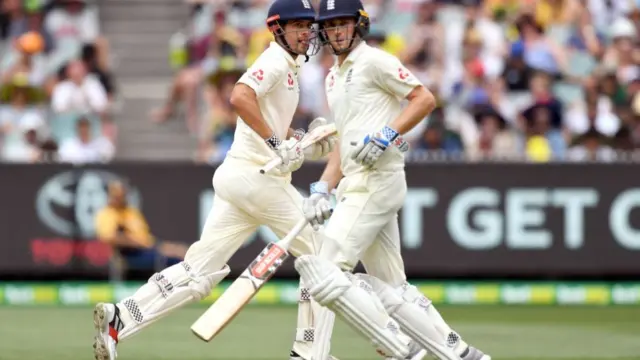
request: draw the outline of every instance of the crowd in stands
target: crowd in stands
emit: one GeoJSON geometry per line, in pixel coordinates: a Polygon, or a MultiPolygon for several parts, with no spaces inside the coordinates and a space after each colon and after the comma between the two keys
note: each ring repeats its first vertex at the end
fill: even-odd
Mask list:
{"type": "MultiPolygon", "coordinates": [[[[436,95],[440,107],[405,137],[411,142],[410,159],[508,159],[522,161],[613,161],[632,158],[640,143],[640,46],[640,0],[363,0],[373,23],[368,42],[398,56],[417,77],[436,95]]],[[[35,161],[108,162],[116,153],[117,131],[112,120],[115,91],[109,65],[108,42],[101,36],[96,6],[87,0],[0,0],[0,161],[35,161]]],[[[184,117],[186,127],[199,138],[195,159],[203,163],[216,163],[223,159],[233,140],[236,116],[229,103],[229,93],[242,73],[273,40],[264,22],[271,0],[189,0],[184,4],[192,9],[188,25],[167,39],[175,74],[164,104],[150,115],[158,123],[184,117]]],[[[327,48],[300,68],[300,105],[292,126],[303,129],[317,116],[329,117],[324,91],[324,79],[335,60],[327,48]]]]}
{"type": "Polygon", "coordinates": [[[109,66],[108,42],[100,34],[97,8],[93,3],[83,0],[0,0],[0,161],[24,163],[59,162],[82,163],[106,162],[114,157],[117,137],[111,111],[115,93],[109,66]]]}
{"type": "MultiPolygon", "coordinates": [[[[502,159],[529,161],[614,161],[623,155],[630,156],[640,143],[640,50],[638,46],[640,23],[640,0],[365,0],[365,7],[374,22],[368,42],[397,56],[426,84],[439,100],[439,108],[407,136],[413,145],[409,157],[414,160],[433,158],[502,159]]],[[[187,126],[201,138],[196,160],[211,163],[221,161],[233,138],[235,115],[228,103],[228,94],[235,81],[272,39],[264,24],[264,17],[270,4],[268,0],[234,0],[199,3],[190,0],[193,11],[190,26],[182,32],[186,51],[173,59],[182,59],[165,105],[153,114],[156,121],[167,121],[180,103],[185,106],[187,126]]],[[[300,79],[301,93],[300,108],[294,120],[294,127],[305,127],[313,117],[329,115],[324,96],[324,78],[335,60],[326,49],[301,68],[300,79]]]]}

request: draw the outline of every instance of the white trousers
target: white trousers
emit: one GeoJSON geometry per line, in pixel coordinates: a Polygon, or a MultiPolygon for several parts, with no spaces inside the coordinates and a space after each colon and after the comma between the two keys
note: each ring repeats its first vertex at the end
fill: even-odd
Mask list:
{"type": "MultiPolygon", "coordinates": [[[[260,174],[258,165],[229,157],[218,167],[213,177],[214,197],[213,205],[207,218],[200,239],[189,248],[184,260],[197,270],[203,268],[203,262],[211,263],[206,268],[222,268],[244,243],[257,229],[261,225],[266,225],[280,238],[285,236],[303,216],[302,207],[303,197],[286,178],[260,174]]],[[[295,256],[306,254],[317,254],[313,229],[308,225],[293,242],[289,251],[295,256]]]]}
{"type": "Polygon", "coordinates": [[[322,257],[332,260],[344,270],[351,271],[361,260],[367,273],[380,279],[393,286],[399,286],[406,281],[402,256],[397,214],[404,202],[407,189],[404,171],[391,173],[356,174],[343,178],[336,190],[336,206],[329,222],[324,229],[325,238],[320,253],[322,257]]]}

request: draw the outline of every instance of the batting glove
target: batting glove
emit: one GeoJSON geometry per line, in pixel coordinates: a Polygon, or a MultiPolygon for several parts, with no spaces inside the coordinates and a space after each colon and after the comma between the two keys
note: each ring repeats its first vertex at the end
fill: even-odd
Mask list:
{"type": "Polygon", "coordinates": [[[324,181],[320,181],[311,184],[310,189],[310,197],[303,199],[303,212],[306,220],[310,223],[314,230],[318,230],[320,226],[324,224],[330,217],[333,211],[331,207],[330,196],[328,190],[328,183],[324,181]]]}
{"type": "Polygon", "coordinates": [[[387,126],[379,131],[367,135],[359,142],[351,142],[351,145],[356,147],[352,151],[351,157],[355,162],[367,167],[372,167],[390,146],[395,146],[402,152],[406,152],[409,148],[408,144],[398,132],[387,126]]]}
{"type": "Polygon", "coordinates": [[[280,173],[284,174],[293,172],[299,169],[302,165],[304,161],[304,154],[300,145],[300,142],[294,137],[282,142],[274,136],[266,140],[266,142],[282,160],[281,164],[277,168],[280,173]]]}
{"type": "MultiPolygon", "coordinates": [[[[336,135],[333,135],[329,137],[311,145],[304,150],[306,160],[307,159],[314,160],[319,160],[327,156],[333,149],[338,139],[336,135]]],[[[326,125],[329,123],[325,118],[319,117],[312,121],[309,125],[308,132],[310,132],[316,128],[322,126],[326,125]]]]}

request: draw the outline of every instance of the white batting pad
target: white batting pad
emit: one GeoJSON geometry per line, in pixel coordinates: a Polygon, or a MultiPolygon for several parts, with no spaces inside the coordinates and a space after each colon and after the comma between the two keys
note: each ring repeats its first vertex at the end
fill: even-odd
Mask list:
{"type": "Polygon", "coordinates": [[[181,262],[151,276],[148,282],[138,289],[134,295],[121,301],[118,306],[121,310],[121,316],[125,326],[118,335],[120,341],[132,336],[145,327],[175,310],[189,303],[203,299],[211,293],[212,288],[228,275],[230,271],[228,265],[216,271],[206,271],[201,274],[196,274],[186,262],[181,262]]]}
{"type": "Polygon", "coordinates": [[[379,301],[364,289],[354,286],[351,280],[336,265],[329,261],[313,255],[305,255],[300,257],[295,261],[294,266],[309,289],[312,297],[320,304],[330,309],[336,314],[345,320],[350,326],[370,340],[377,347],[381,349],[387,354],[403,360],[409,353],[409,348],[394,334],[399,330],[393,328],[394,323],[381,305],[379,301]]]}
{"type": "Polygon", "coordinates": [[[293,346],[293,350],[305,359],[310,359],[311,348],[316,336],[314,309],[312,307],[311,295],[308,288],[301,279],[298,291],[298,312],[297,325],[295,339],[293,346]]]}
{"type": "Polygon", "coordinates": [[[452,347],[457,354],[461,354],[468,348],[468,344],[446,323],[431,301],[414,286],[407,282],[406,282],[395,290],[407,302],[418,305],[428,315],[430,320],[443,337],[444,336],[447,342],[448,346],[452,347]]]}
{"type": "Polygon", "coordinates": [[[310,359],[328,359],[331,349],[331,341],[332,333],[335,321],[335,315],[332,311],[325,307],[320,306],[317,302],[314,302],[315,328],[315,336],[310,359]]]}
{"type": "Polygon", "coordinates": [[[425,311],[415,304],[405,301],[392,287],[381,280],[366,274],[358,274],[357,277],[370,285],[381,300],[386,310],[400,325],[405,334],[430,352],[430,354],[441,360],[461,360],[452,347],[448,346],[445,337],[436,328],[425,311]]]}

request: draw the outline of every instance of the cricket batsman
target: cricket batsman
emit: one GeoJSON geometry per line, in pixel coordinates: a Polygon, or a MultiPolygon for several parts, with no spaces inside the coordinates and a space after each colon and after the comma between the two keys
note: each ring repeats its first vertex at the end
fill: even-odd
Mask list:
{"type": "Polygon", "coordinates": [[[435,108],[435,98],[396,57],[367,45],[363,39],[369,31],[370,20],[360,0],[321,0],[318,17],[319,37],[337,55],[337,61],[327,76],[325,86],[329,106],[339,134],[339,145],[332,153],[320,181],[311,184],[311,194],[304,204],[305,217],[316,227],[331,217],[320,236],[323,245],[319,255],[305,255],[296,259],[295,266],[313,298],[324,307],[316,313],[316,337],[313,346],[313,359],[327,359],[334,318],[328,308],[373,342],[382,355],[395,359],[415,359],[421,357],[415,348],[416,344],[436,358],[450,360],[490,360],[489,356],[469,345],[447,325],[430,300],[407,282],[401,252],[397,214],[404,202],[407,190],[404,168],[404,154],[410,146],[402,137],[435,108]],[[336,187],[336,206],[332,214],[328,212],[330,191],[336,187]],[[359,260],[368,274],[351,274],[359,260]],[[403,100],[409,101],[407,107],[400,106],[403,100]],[[404,334],[414,342],[403,341],[404,334]]]}
{"type": "MultiPolygon", "coordinates": [[[[116,304],[97,304],[94,310],[94,325],[98,333],[94,339],[95,360],[114,360],[117,356],[116,345],[178,308],[207,297],[215,286],[230,273],[227,261],[257,229],[260,225],[267,225],[280,237],[284,237],[303,216],[303,197],[291,184],[291,173],[299,168],[305,159],[319,159],[328,155],[337,139],[331,137],[304,149],[300,148],[299,141],[305,134],[290,127],[299,99],[298,75],[300,59],[317,53],[320,47],[314,27],[316,13],[308,0],[276,0],[270,8],[266,22],[275,39],[239,80],[232,93],[230,101],[238,115],[234,142],[226,158],[216,171],[212,181],[215,192],[214,202],[199,240],[190,247],[183,261],[152,275],[148,281],[131,296],[116,304]],[[283,163],[270,174],[260,174],[259,169],[278,155],[283,163]]],[[[299,312],[298,328],[291,358],[299,358],[298,354],[310,351],[313,338],[312,312],[308,292],[302,288],[299,312]]],[[[313,229],[308,225],[293,243],[290,251],[294,256],[317,253],[313,229]]],[[[310,124],[309,130],[327,122],[320,118],[310,124]]]]}

